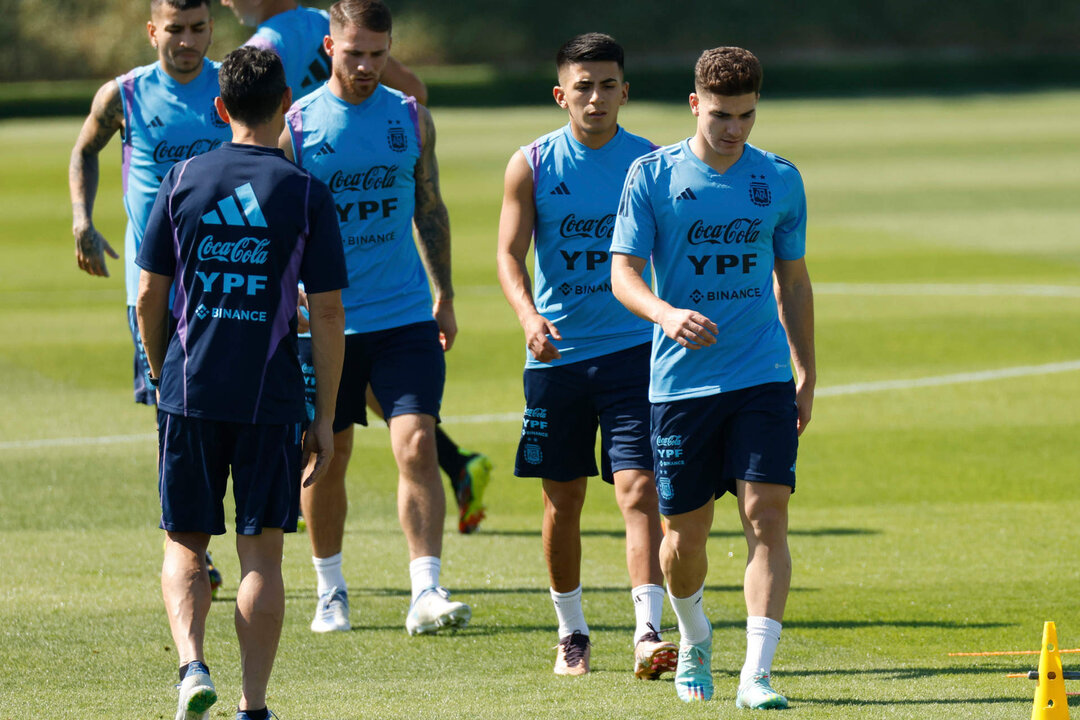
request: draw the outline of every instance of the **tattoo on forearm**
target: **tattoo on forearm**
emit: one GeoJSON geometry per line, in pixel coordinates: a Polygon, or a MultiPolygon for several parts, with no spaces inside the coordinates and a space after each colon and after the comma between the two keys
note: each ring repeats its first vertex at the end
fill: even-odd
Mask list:
{"type": "Polygon", "coordinates": [[[415,169],[415,203],[414,221],[419,238],[422,256],[436,290],[442,298],[453,297],[451,271],[451,252],[449,218],[439,190],[439,170],[434,150],[435,138],[434,128],[429,115],[424,113],[420,124],[423,140],[423,148],[415,169]]]}

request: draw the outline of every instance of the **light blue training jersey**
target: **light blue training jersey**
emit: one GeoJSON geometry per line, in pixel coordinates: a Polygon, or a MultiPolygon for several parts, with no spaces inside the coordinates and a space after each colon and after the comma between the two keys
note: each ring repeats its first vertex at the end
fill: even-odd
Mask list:
{"type": "Polygon", "coordinates": [[[337,97],[326,84],[294,105],[286,115],[295,161],[329,186],[337,211],[348,269],[349,287],[341,294],[346,314],[346,333],[365,333],[432,320],[432,300],[427,277],[413,239],[412,222],[415,205],[415,168],[421,149],[416,99],[381,85],[363,102],[355,106],[337,97]]]}
{"type": "Polygon", "coordinates": [[[149,216],[163,178],[175,163],[215,149],[233,136],[228,125],[219,118],[213,100],[220,94],[218,79],[219,63],[204,59],[201,72],[186,84],[177,82],[162,69],[159,63],[138,67],[115,79],[120,89],[123,111],[122,176],[125,208],[128,220],[125,236],[125,273],[127,304],[134,307],[137,299],[140,269],[135,262],[149,216]]]}
{"type": "Polygon", "coordinates": [[[322,86],[331,76],[331,61],[325,51],[323,43],[325,36],[329,34],[329,16],[326,11],[313,8],[299,7],[273,16],[258,26],[255,32],[245,45],[273,51],[281,58],[285,70],[287,82],[292,91],[294,102],[322,86]]]}
{"type": "Polygon", "coordinates": [[[614,137],[600,149],[591,149],[574,139],[569,124],[521,148],[532,169],[536,213],[535,238],[534,299],[538,312],[558,327],[562,340],[554,342],[562,357],[543,364],[527,353],[526,368],[550,367],[590,359],[648,342],[651,338],[651,324],[629,312],[611,293],[609,249],[621,191],[629,167],[637,158],[656,149],[656,145],[619,127],[614,137]]]}
{"type": "Polygon", "coordinates": [[[801,175],[791,162],[747,144],[740,159],[725,173],[718,173],[694,155],[687,140],[642,157],[630,170],[622,195],[611,250],[648,259],[651,255],[656,275],[656,295],[675,307],[697,310],[719,326],[716,345],[688,350],[667,337],[658,324],[654,329],[650,394],[651,402],[665,402],[714,394],[792,378],[789,349],[771,284],[775,259],[798,260],[805,252],[806,203],[801,175]]]}

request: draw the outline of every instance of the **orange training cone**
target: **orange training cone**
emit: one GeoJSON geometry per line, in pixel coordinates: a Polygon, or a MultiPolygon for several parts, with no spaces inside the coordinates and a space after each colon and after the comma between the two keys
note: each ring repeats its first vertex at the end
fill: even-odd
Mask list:
{"type": "Polygon", "coordinates": [[[1055,624],[1051,620],[1044,623],[1044,630],[1038,672],[1038,677],[1031,720],[1069,720],[1069,713],[1055,624]]]}

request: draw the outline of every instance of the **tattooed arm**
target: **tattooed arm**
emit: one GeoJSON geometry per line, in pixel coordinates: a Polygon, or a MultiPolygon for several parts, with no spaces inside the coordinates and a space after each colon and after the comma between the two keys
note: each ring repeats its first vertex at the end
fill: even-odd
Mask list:
{"type": "Polygon", "coordinates": [[[108,277],[104,253],[115,259],[119,257],[107,241],[93,226],[92,213],[99,180],[99,168],[98,155],[115,133],[123,127],[123,113],[119,86],[114,80],[101,87],[95,95],[90,112],[84,123],[72,152],[69,168],[69,185],[72,204],[76,256],[79,268],[92,275],[108,277]]]}
{"type": "Polygon", "coordinates": [[[444,350],[450,350],[457,332],[456,320],[453,308],[453,288],[451,276],[451,250],[448,212],[440,194],[438,165],[435,153],[435,131],[431,115],[425,107],[418,105],[418,121],[422,142],[421,153],[415,167],[415,200],[414,223],[418,239],[418,247],[434,289],[435,297],[433,312],[440,329],[444,350]]]}

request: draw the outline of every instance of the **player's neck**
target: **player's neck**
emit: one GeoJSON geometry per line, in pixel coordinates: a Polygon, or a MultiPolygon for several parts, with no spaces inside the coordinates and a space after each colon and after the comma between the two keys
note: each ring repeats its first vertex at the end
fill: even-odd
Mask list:
{"type": "Polygon", "coordinates": [[[721,174],[725,173],[738,162],[745,150],[745,143],[741,148],[738,155],[723,155],[716,152],[700,134],[696,134],[689,142],[691,151],[703,162],[711,168],[721,174]]]}
{"type": "Polygon", "coordinates": [[[276,121],[260,124],[253,127],[249,127],[234,121],[230,123],[233,135],[232,140],[234,144],[258,146],[277,148],[279,139],[284,128],[284,123],[279,117],[276,121]]]}
{"type": "Polygon", "coordinates": [[[187,84],[196,79],[201,74],[204,63],[200,61],[196,68],[189,72],[181,72],[171,67],[164,62],[159,60],[159,66],[164,73],[180,84],[187,84]]]}
{"type": "Polygon", "coordinates": [[[618,125],[614,125],[610,130],[598,134],[585,132],[571,121],[570,125],[571,133],[575,140],[590,149],[597,150],[603,147],[614,138],[618,131],[618,125]]]}

